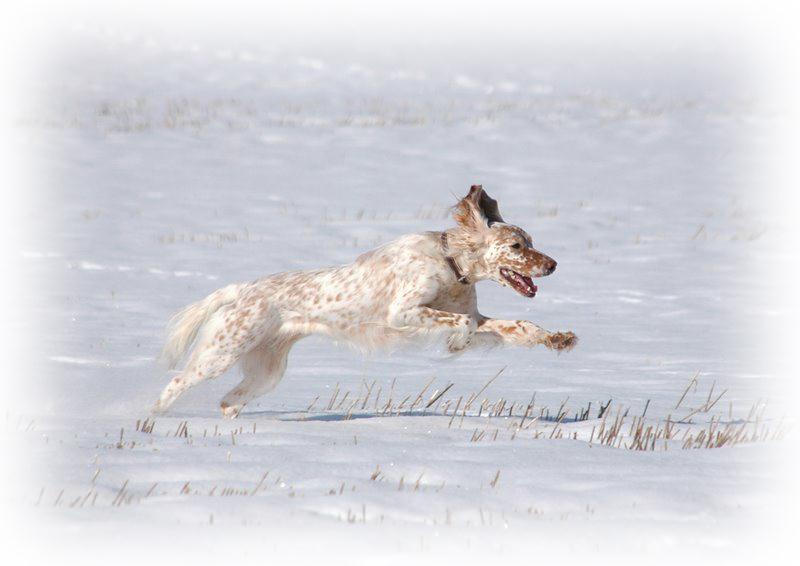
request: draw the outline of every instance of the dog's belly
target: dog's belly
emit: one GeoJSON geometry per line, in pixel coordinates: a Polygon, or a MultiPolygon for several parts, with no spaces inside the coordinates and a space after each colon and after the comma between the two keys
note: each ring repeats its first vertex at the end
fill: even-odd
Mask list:
{"type": "Polygon", "coordinates": [[[390,327],[385,321],[376,320],[374,321],[333,319],[329,320],[322,318],[311,319],[299,317],[294,317],[283,322],[280,328],[280,333],[285,335],[300,336],[315,334],[327,335],[338,341],[347,343],[365,351],[389,347],[402,343],[408,339],[410,332],[390,327]]]}

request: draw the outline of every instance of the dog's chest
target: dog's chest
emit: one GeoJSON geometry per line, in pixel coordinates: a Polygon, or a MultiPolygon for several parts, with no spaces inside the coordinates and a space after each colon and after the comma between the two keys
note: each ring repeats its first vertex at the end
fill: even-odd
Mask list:
{"type": "Polygon", "coordinates": [[[433,308],[450,312],[465,314],[473,314],[477,308],[477,300],[475,286],[471,284],[467,284],[455,283],[457,284],[442,287],[436,298],[430,305],[433,308]]]}

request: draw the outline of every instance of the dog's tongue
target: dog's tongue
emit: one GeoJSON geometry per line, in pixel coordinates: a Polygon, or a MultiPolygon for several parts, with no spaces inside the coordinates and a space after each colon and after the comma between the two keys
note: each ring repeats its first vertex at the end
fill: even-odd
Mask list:
{"type": "Polygon", "coordinates": [[[531,290],[532,291],[530,293],[526,293],[526,295],[533,298],[538,290],[537,286],[533,283],[532,278],[527,276],[523,276],[522,278],[531,290]]]}
{"type": "Polygon", "coordinates": [[[503,268],[501,273],[514,289],[524,296],[531,298],[535,296],[538,289],[530,276],[525,276],[512,270],[503,268]]]}

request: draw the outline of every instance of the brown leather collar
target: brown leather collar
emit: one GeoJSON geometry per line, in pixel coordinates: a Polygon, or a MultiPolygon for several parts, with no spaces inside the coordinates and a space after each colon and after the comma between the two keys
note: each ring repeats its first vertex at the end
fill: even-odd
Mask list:
{"type": "Polygon", "coordinates": [[[469,284],[469,280],[466,275],[462,274],[455,261],[453,257],[448,254],[447,233],[442,231],[441,236],[441,241],[443,250],[445,255],[445,259],[449,266],[453,272],[458,282],[465,285],[469,284]]]}

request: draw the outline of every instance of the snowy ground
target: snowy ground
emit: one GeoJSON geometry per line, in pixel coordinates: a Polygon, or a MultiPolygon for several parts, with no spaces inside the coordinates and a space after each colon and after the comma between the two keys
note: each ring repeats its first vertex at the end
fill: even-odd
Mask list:
{"type": "Polygon", "coordinates": [[[428,559],[552,558],[578,551],[599,562],[621,556],[677,557],[711,553],[720,560],[745,559],[763,550],[765,517],[779,498],[769,487],[781,474],[768,463],[785,429],[777,379],[763,364],[759,322],[771,316],[759,298],[762,288],[742,275],[753,262],[774,263],[768,214],[759,204],[756,180],[768,116],[746,88],[747,79],[714,58],[625,53],[622,66],[612,57],[557,59],[533,49],[504,56],[412,59],[366,52],[295,53],[256,45],[218,46],[78,33],[52,61],[20,123],[43,180],[36,235],[22,252],[27,276],[49,282],[27,329],[41,331],[40,402],[15,407],[9,418],[15,433],[32,451],[32,478],[14,497],[45,525],[53,547],[89,560],[103,543],[150,560],[152,545],[129,544],[140,534],[202,561],[225,560],[233,547],[249,559],[287,557],[351,563],[366,555],[375,563],[428,559]],[[219,419],[217,402],[236,380],[231,374],[188,393],[168,416],[144,421],[166,378],[154,363],[170,313],[225,284],[280,271],[349,262],[361,252],[405,233],[449,226],[448,207],[475,182],[499,201],[504,217],[530,230],[539,249],[558,259],[559,267],[530,301],[492,284],[480,284],[481,311],[492,316],[528,318],[549,329],[574,330],[582,340],[573,352],[495,350],[448,358],[434,348],[366,357],[323,339],[309,338],[295,347],[282,385],[234,422],[219,419]],[[757,441],[700,449],[709,430],[757,441]],[[634,430],[673,433],[635,447],[634,430]],[[620,434],[603,438],[616,420],[620,434]],[[604,420],[597,413],[611,399],[604,420]]]}

